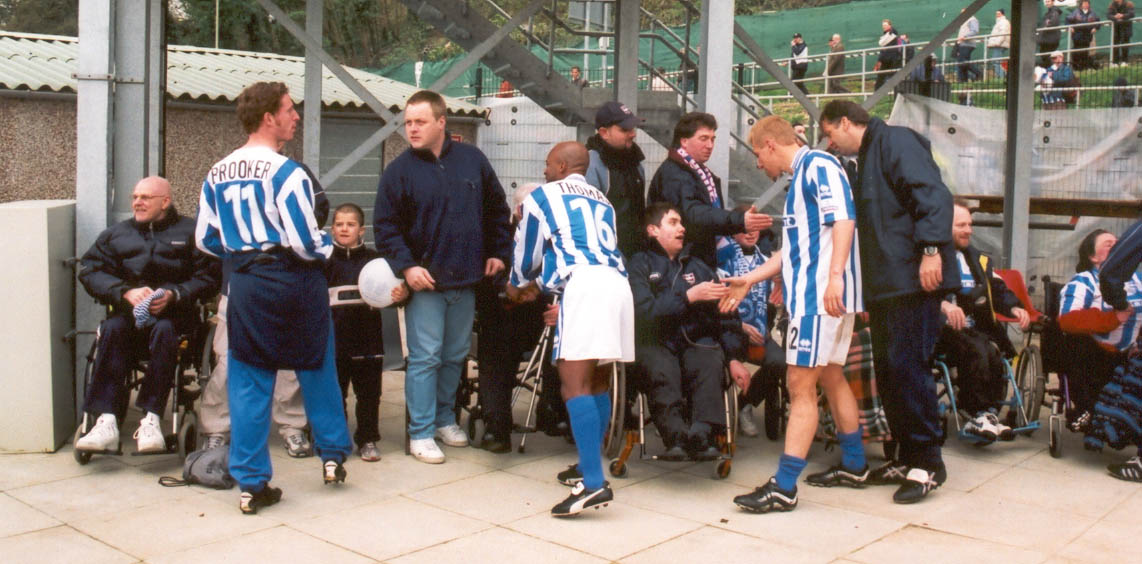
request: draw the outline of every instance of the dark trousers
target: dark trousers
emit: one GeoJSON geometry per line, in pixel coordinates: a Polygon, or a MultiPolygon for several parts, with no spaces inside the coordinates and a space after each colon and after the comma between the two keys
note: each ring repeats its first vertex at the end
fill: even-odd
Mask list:
{"type": "Polygon", "coordinates": [[[346,397],[351,382],[356,400],[355,408],[356,422],[356,430],[353,436],[355,444],[359,447],[365,443],[379,441],[380,437],[378,421],[382,382],[382,364],[380,360],[339,358],[335,361],[343,404],[347,416],[346,397]]]}
{"type": "Polygon", "coordinates": [[[1096,67],[1091,51],[1089,50],[1092,39],[1080,40],[1074,39],[1072,42],[1073,51],[1072,52],[1072,64],[1073,70],[1077,71],[1089,69],[1096,67]]]}
{"type": "Polygon", "coordinates": [[[807,71],[807,66],[799,68],[795,66],[791,68],[791,77],[795,84],[803,93],[808,94],[808,90],[804,83],[804,79],[807,71]]]}
{"type": "Polygon", "coordinates": [[[766,355],[760,367],[752,376],[749,387],[743,397],[744,402],[757,407],[765,398],[769,397],[768,392],[781,383],[786,371],[785,351],[782,344],[772,339],[766,339],[765,344],[766,355]]]}
{"type": "MultiPolygon", "coordinates": [[[[508,309],[500,299],[496,288],[490,283],[485,281],[476,286],[477,313],[477,353],[479,402],[482,407],[487,432],[502,440],[506,440],[510,435],[512,428],[511,392],[515,387],[520,363],[525,353],[534,349],[544,329],[542,317],[544,304],[539,302],[524,304],[508,309]]],[[[545,378],[544,392],[546,397],[549,387],[553,389],[558,404],[562,404],[559,394],[558,377],[545,378]]],[[[544,373],[554,372],[550,363],[550,348],[546,354],[544,373]]]]}
{"type": "Polygon", "coordinates": [[[1051,42],[1040,41],[1038,44],[1038,50],[1041,55],[1039,59],[1040,60],[1039,65],[1047,69],[1051,64],[1050,57],[1050,53],[1058,49],[1059,40],[1051,42]]]}
{"type": "Polygon", "coordinates": [[[1006,386],[1005,376],[1006,368],[1000,352],[987,335],[973,328],[956,330],[946,325],[941,330],[937,349],[945,355],[948,366],[957,368],[957,383],[958,387],[957,408],[973,416],[984,410],[997,409],[1005,398],[1006,386]]]}
{"type": "Polygon", "coordinates": [[[1116,368],[1125,364],[1127,355],[1122,352],[1110,352],[1103,348],[1089,335],[1066,335],[1061,356],[1062,370],[1067,376],[1067,381],[1070,398],[1074,406],[1075,413],[1080,414],[1084,411],[1092,411],[1101,391],[1110,380],[1116,368]]]}
{"type": "Polygon", "coordinates": [[[976,46],[972,45],[959,44],[954,47],[953,55],[958,64],[957,69],[957,77],[958,81],[963,82],[970,80],[979,80],[982,76],[980,70],[975,64],[971,63],[973,52],[976,46]]]}
{"type": "Polygon", "coordinates": [[[153,326],[135,329],[133,317],[115,316],[102,321],[101,325],[92,382],[86,393],[85,410],[94,414],[113,413],[122,420],[126,410],[127,393],[124,387],[130,377],[133,368],[139,360],[150,359],[135,404],[142,410],[162,415],[165,409],[167,398],[173,384],[176,370],[179,332],[175,322],[169,318],[159,319],[153,326]]]}
{"type": "Polygon", "coordinates": [[[876,301],[869,304],[870,324],[878,391],[882,400],[891,432],[899,446],[899,461],[909,466],[935,471],[943,464],[940,452],[942,429],[938,414],[936,383],[932,373],[931,362],[936,342],[940,333],[939,298],[928,294],[916,294],[876,301]]]}
{"type": "Polygon", "coordinates": [[[1127,63],[1129,58],[1129,46],[1118,47],[1118,45],[1125,45],[1131,42],[1132,28],[1131,30],[1132,23],[1127,23],[1123,24],[1114,24],[1113,29],[1114,51],[1114,63],[1127,63]]]}
{"type": "Polygon", "coordinates": [[[645,387],[651,410],[652,419],[659,430],[667,448],[681,444],[687,433],[688,423],[694,421],[703,422],[713,426],[724,425],[725,421],[721,398],[724,356],[721,348],[711,343],[711,346],[690,346],[677,356],[665,347],[654,345],[637,347],[636,356],[645,376],[645,387]],[[685,410],[688,402],[689,413],[685,410]]]}

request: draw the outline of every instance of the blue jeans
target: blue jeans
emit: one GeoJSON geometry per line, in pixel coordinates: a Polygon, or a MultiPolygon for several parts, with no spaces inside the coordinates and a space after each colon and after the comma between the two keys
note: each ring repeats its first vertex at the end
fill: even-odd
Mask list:
{"type": "Polygon", "coordinates": [[[432,438],[435,429],[456,423],[453,411],[456,394],[464,363],[470,347],[475,308],[474,292],[472,288],[414,292],[405,312],[405,318],[409,357],[405,383],[406,405],[409,417],[409,435],[412,440],[432,438]]]}
{"type": "Polygon", "coordinates": [[[1001,59],[992,61],[995,76],[1000,79],[1004,79],[1006,76],[1006,72],[1002,66],[1008,56],[1008,48],[998,47],[988,47],[988,57],[994,59],[1001,59]]]}

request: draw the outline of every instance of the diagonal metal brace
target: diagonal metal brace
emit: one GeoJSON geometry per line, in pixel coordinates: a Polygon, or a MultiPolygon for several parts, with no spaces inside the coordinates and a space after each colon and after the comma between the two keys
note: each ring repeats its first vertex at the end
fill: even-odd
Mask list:
{"type": "Polygon", "coordinates": [[[748,55],[783,86],[784,86],[809,114],[811,120],[815,122],[819,120],[820,111],[816,104],[803,92],[795,84],[792,80],[750,35],[741,25],[735,22],[734,27],[734,33],[748,55]]]}
{"type": "Polygon", "coordinates": [[[887,81],[860,105],[867,110],[871,108],[885,96],[889,93],[931,54],[942,45],[945,40],[990,0],[974,0],[943,29],[933,37],[921,51],[890,77],[887,81]]]}
{"type": "MultiPolygon", "coordinates": [[[[458,63],[451,66],[449,70],[430,85],[427,90],[437,91],[445,87],[455,80],[470,67],[478,62],[525,20],[533,15],[543,4],[546,0],[533,0],[528,6],[473,49],[458,63]]],[[[360,144],[356,149],[342,159],[320,179],[322,185],[329,186],[353,166],[377,147],[403,124],[403,110],[386,119],[386,124],[360,144]]],[[[271,0],[258,0],[267,2],[271,0]]]]}
{"type": "Polygon", "coordinates": [[[327,68],[356,95],[360,98],[376,113],[386,121],[390,121],[396,117],[390,110],[344,68],[339,62],[323,49],[320,43],[307,33],[271,0],[256,0],[263,8],[307,49],[317,54],[323,64],[327,68]]]}

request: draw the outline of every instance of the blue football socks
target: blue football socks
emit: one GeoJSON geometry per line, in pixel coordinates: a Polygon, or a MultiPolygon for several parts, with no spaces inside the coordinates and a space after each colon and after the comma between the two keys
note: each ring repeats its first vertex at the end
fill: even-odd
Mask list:
{"type": "Polygon", "coordinates": [[[599,413],[594,396],[583,395],[572,398],[566,401],[566,405],[572,430],[579,456],[579,469],[583,476],[583,484],[589,490],[595,490],[603,487],[604,479],[601,458],[601,449],[603,426],[599,418],[599,413]]]}
{"type": "Polygon", "coordinates": [[[784,491],[791,492],[795,490],[798,477],[807,465],[807,460],[786,454],[782,454],[779,460],[779,466],[775,476],[778,487],[784,491]]]}
{"type": "Polygon", "coordinates": [[[866,467],[866,462],[864,449],[862,439],[862,429],[858,426],[857,430],[851,433],[837,433],[838,441],[840,445],[842,457],[841,460],[842,466],[849,471],[858,472],[862,470],[866,467]]]}

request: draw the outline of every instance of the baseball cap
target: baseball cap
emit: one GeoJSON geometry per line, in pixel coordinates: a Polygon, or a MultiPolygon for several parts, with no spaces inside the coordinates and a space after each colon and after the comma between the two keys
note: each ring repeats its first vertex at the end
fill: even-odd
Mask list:
{"type": "Polygon", "coordinates": [[[633,113],[626,105],[615,101],[611,101],[604,104],[597,112],[595,118],[595,124],[596,128],[607,127],[617,124],[626,129],[633,129],[644,121],[633,113]]]}
{"type": "Polygon", "coordinates": [[[803,36],[799,33],[794,33],[792,37],[795,38],[800,38],[803,36]]]}

